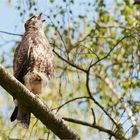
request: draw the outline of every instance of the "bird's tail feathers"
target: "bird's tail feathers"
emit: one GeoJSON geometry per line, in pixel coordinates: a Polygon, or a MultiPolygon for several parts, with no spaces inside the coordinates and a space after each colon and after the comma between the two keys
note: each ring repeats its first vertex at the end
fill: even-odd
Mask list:
{"type": "Polygon", "coordinates": [[[16,119],[18,111],[18,106],[16,106],[10,118],[11,122],[12,122],[16,119]]]}
{"type": "Polygon", "coordinates": [[[16,106],[12,114],[10,119],[12,120],[10,121],[13,121],[17,119],[21,124],[24,128],[28,129],[29,127],[31,114],[29,110],[21,105],[17,105],[19,106],[16,106]]]}

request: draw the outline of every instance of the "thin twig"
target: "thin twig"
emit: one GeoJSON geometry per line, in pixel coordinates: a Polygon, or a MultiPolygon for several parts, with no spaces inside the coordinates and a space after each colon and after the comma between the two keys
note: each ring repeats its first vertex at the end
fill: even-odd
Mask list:
{"type": "Polygon", "coordinates": [[[95,113],[92,107],[91,109],[93,117],[93,124],[96,124],[96,118],[95,113]]]}
{"type": "Polygon", "coordinates": [[[18,123],[16,123],[11,129],[8,135],[9,137],[12,132],[16,127],[18,123]]]}
{"type": "MultiPolygon", "coordinates": [[[[61,40],[62,41],[66,51],[67,53],[67,49],[66,44],[60,32],[55,25],[51,19],[52,18],[49,18],[52,25],[55,29],[59,36],[61,40]]],[[[46,15],[45,14],[45,16],[46,16],[46,15]]]]}
{"type": "Polygon", "coordinates": [[[58,109],[57,110],[57,112],[64,106],[71,102],[76,101],[74,100],[85,99],[89,99],[91,98],[87,96],[83,96],[81,97],[77,97],[70,100],[66,102],[60,106],[53,109],[52,110],[58,109]]]}
{"type": "Polygon", "coordinates": [[[90,37],[93,32],[95,32],[95,29],[91,29],[91,31],[84,37],[82,38],[84,39],[82,39],[77,42],[76,42],[74,46],[76,46],[87,39],[89,37],[90,37]]]}
{"type": "Polygon", "coordinates": [[[84,45],[80,45],[80,46],[85,48],[89,50],[91,52],[96,56],[98,60],[100,59],[98,55],[92,50],[84,45]]]}
{"type": "Polygon", "coordinates": [[[31,129],[30,134],[28,140],[30,140],[33,130],[33,129],[37,123],[38,121],[38,120],[37,118],[31,129]]]}
{"type": "Polygon", "coordinates": [[[20,34],[12,33],[4,31],[0,31],[0,33],[8,34],[8,35],[21,36],[22,37],[24,35],[20,34]]]}
{"type": "Polygon", "coordinates": [[[89,69],[101,61],[105,59],[109,56],[110,56],[110,55],[114,49],[118,46],[118,44],[124,40],[126,38],[130,36],[130,35],[122,37],[118,42],[117,40],[117,42],[110,50],[106,55],[95,62],[91,65],[90,64],[89,69]]]}
{"type": "Polygon", "coordinates": [[[61,56],[54,50],[53,51],[57,56],[59,58],[73,67],[86,73],[87,73],[87,70],[84,69],[76,65],[65,59],[61,56]]]}
{"type": "Polygon", "coordinates": [[[50,132],[50,130],[48,130],[47,134],[48,132],[47,139],[48,140],[49,140],[50,132]]]}
{"type": "MultiPolygon", "coordinates": [[[[110,115],[104,108],[100,103],[98,103],[92,95],[91,91],[90,90],[89,83],[90,79],[89,81],[89,76],[90,72],[88,71],[86,75],[86,85],[88,93],[90,97],[97,106],[99,106],[110,119],[117,127],[118,124],[117,123],[110,115]]],[[[89,68],[89,70],[90,70],[90,69],[89,68]]]]}

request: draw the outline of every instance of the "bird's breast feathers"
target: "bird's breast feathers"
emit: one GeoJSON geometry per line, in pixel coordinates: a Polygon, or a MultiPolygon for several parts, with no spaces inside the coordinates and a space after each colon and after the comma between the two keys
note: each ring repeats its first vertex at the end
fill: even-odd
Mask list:
{"type": "Polygon", "coordinates": [[[30,72],[30,70],[24,77],[24,84],[29,90],[33,92],[33,93],[38,95],[42,93],[43,90],[48,83],[48,79],[44,73],[39,72],[35,70],[33,71],[30,72]]]}
{"type": "Polygon", "coordinates": [[[53,55],[52,50],[49,43],[47,41],[44,37],[36,36],[38,37],[30,37],[28,38],[29,44],[28,54],[27,63],[27,72],[25,76],[23,77],[25,86],[31,91],[36,94],[40,94],[42,90],[47,83],[48,79],[50,79],[51,76],[54,70],[53,65],[53,55]]]}

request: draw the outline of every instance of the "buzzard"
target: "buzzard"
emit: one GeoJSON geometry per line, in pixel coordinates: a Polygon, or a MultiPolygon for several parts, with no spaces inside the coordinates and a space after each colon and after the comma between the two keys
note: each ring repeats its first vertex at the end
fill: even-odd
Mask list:
{"type": "MultiPolygon", "coordinates": [[[[25,24],[25,32],[23,36],[22,40],[18,46],[15,51],[14,57],[13,68],[15,78],[18,80],[27,87],[30,91],[36,95],[39,95],[47,84],[49,79],[50,79],[53,74],[54,70],[53,59],[53,54],[52,49],[43,31],[45,20],[42,20],[41,17],[42,14],[38,14],[40,15],[35,15],[30,18],[25,24]]],[[[25,128],[29,128],[30,118],[31,114],[30,109],[24,106],[19,102],[15,99],[16,103],[16,105],[10,119],[13,121],[17,119],[25,128]]]]}

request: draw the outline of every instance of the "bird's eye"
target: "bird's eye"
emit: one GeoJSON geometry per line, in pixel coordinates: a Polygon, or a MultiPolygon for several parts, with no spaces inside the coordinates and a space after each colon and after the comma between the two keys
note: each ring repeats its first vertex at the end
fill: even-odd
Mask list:
{"type": "Polygon", "coordinates": [[[30,18],[31,20],[35,18],[36,16],[35,15],[30,18]]]}
{"type": "Polygon", "coordinates": [[[47,20],[42,20],[42,22],[45,22],[47,20]]]}
{"type": "Polygon", "coordinates": [[[35,19],[38,17],[35,15],[31,17],[30,20],[35,21],[35,19]]]}

